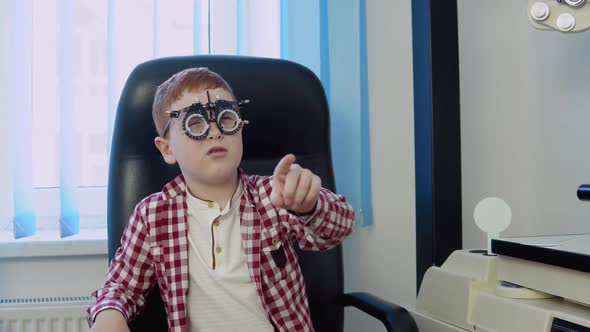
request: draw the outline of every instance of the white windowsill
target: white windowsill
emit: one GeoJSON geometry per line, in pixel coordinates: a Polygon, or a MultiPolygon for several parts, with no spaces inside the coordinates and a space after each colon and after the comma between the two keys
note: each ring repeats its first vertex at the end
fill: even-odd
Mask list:
{"type": "Polygon", "coordinates": [[[0,258],[46,257],[61,256],[103,255],[108,254],[108,247],[106,237],[106,230],[91,232],[83,231],[78,235],[72,236],[64,239],[54,238],[50,238],[41,234],[32,237],[6,242],[0,242],[0,258]]]}

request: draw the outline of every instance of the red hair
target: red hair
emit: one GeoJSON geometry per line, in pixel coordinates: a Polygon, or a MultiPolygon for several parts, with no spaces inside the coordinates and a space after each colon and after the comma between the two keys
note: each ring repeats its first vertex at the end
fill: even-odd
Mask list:
{"type": "Polygon", "coordinates": [[[201,91],[209,89],[222,88],[228,91],[235,98],[232,90],[228,83],[218,74],[204,67],[198,68],[191,68],[183,70],[175,74],[157,87],[152,108],[152,116],[157,132],[161,136],[165,125],[169,118],[166,112],[171,105],[180,98],[185,91],[201,91]]]}

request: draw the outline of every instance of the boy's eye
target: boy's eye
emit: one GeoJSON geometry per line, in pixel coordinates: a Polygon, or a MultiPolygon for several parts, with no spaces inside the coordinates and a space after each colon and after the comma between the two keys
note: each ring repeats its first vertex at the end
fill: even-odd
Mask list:
{"type": "Polygon", "coordinates": [[[234,129],[237,125],[238,121],[238,117],[236,113],[232,111],[228,111],[224,113],[223,113],[220,120],[220,123],[223,128],[229,130],[234,129]]]}
{"type": "Polygon", "coordinates": [[[189,118],[187,122],[187,129],[194,134],[199,135],[203,133],[206,129],[206,122],[202,117],[198,116],[194,116],[190,118],[189,118]]]}

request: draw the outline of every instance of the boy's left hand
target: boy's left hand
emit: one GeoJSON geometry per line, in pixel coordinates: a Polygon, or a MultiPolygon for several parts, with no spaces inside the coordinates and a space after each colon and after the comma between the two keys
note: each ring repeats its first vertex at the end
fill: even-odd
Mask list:
{"type": "Polygon", "coordinates": [[[272,191],[270,196],[271,202],[275,207],[286,209],[293,212],[302,213],[308,213],[312,212],[316,205],[319,196],[321,185],[321,179],[311,171],[300,166],[294,163],[296,159],[293,154],[288,154],[280,160],[276,167],[271,181],[272,191]]]}

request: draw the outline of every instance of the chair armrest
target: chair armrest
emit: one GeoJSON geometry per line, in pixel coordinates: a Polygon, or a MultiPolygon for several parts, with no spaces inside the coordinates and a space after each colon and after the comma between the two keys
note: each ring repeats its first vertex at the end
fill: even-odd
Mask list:
{"type": "Polygon", "coordinates": [[[354,292],[343,295],[343,306],[352,306],[380,320],[385,326],[388,332],[418,332],[417,326],[412,316],[405,308],[386,301],[369,293],[361,292],[354,292]]]}

